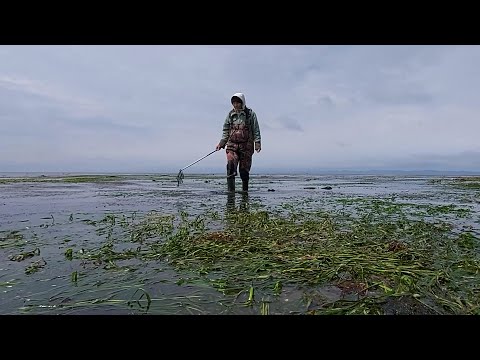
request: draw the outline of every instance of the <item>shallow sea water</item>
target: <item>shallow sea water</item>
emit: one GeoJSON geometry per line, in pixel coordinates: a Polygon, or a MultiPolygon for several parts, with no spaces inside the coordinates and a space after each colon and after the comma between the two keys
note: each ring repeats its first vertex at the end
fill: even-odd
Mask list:
{"type": "MultiPolygon", "coordinates": [[[[226,181],[222,175],[185,175],[182,185],[177,184],[176,175],[144,175],[128,176],[116,181],[75,183],[53,182],[20,182],[0,184],[0,314],[251,314],[259,314],[258,308],[237,306],[212,287],[205,284],[186,281],[192,274],[175,272],[167,262],[153,261],[146,263],[135,260],[120,261],[118,269],[107,269],[77,260],[67,260],[64,253],[69,247],[76,251],[97,247],[104,242],[107,234],[91,223],[100,221],[110,214],[139,220],[150,213],[179,215],[182,211],[194,215],[214,211],[222,215],[233,208],[248,207],[272,212],[281,210],[284,203],[305,209],[338,209],[340,199],[366,198],[371,199],[394,199],[398,202],[433,205],[451,205],[470,210],[472,216],[446,218],[460,228],[468,227],[475,235],[480,235],[480,200],[478,191],[438,185],[433,181],[440,178],[427,176],[299,175],[252,175],[248,197],[238,191],[233,197],[226,193],[226,181]],[[40,253],[22,261],[11,261],[10,257],[25,251],[32,251],[38,248],[40,253]],[[37,271],[27,275],[26,268],[35,262],[43,266],[37,271]],[[147,307],[144,292],[148,293],[153,302],[147,307]],[[73,283],[72,275],[76,271],[79,279],[73,283]]],[[[276,299],[268,299],[270,314],[303,314],[308,310],[303,294],[311,290],[288,285],[276,299]]],[[[339,297],[338,289],[327,286],[313,289],[327,298],[339,297]]],[[[237,188],[241,188],[241,181],[237,178],[237,188]]]]}

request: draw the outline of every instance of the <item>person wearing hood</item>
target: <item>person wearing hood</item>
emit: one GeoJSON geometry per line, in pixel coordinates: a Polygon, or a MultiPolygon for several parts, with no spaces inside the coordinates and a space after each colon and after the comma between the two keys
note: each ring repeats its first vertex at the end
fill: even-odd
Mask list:
{"type": "Polygon", "coordinates": [[[256,115],[254,111],[246,106],[245,94],[241,93],[235,93],[231,98],[231,102],[233,109],[229,111],[224,122],[221,140],[216,147],[217,151],[226,147],[227,169],[227,184],[229,192],[235,192],[235,178],[237,174],[237,167],[242,181],[242,191],[248,192],[249,179],[252,162],[252,158],[254,151],[261,152],[261,140],[260,129],[256,115]]]}

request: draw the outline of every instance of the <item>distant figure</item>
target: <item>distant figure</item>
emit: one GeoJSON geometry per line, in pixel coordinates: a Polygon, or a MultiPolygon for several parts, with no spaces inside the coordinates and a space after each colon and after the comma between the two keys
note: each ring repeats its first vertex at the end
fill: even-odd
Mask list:
{"type": "Polygon", "coordinates": [[[249,176],[252,163],[252,156],[254,151],[261,152],[261,138],[259,126],[255,112],[251,109],[246,107],[245,95],[242,93],[235,93],[230,100],[234,108],[228,113],[223,126],[222,138],[216,147],[217,151],[226,147],[227,167],[227,183],[229,192],[235,192],[235,177],[237,174],[237,167],[238,167],[242,183],[242,188],[243,192],[248,192],[249,176]]]}

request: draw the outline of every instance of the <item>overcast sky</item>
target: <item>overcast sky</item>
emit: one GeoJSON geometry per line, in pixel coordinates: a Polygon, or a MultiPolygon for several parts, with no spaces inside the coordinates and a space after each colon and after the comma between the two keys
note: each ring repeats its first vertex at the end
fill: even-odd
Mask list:
{"type": "MultiPolygon", "coordinates": [[[[457,170],[480,171],[480,46],[384,46],[309,46],[265,45],[245,46],[168,45],[96,46],[0,46],[0,171],[121,172],[175,172],[216,149],[233,92],[244,92],[247,104],[257,113],[262,137],[262,152],[254,154],[252,173],[275,171],[300,173],[309,169],[350,170],[390,169],[407,170],[457,170]]],[[[226,161],[223,149],[189,168],[186,172],[224,172],[226,161]]]]}

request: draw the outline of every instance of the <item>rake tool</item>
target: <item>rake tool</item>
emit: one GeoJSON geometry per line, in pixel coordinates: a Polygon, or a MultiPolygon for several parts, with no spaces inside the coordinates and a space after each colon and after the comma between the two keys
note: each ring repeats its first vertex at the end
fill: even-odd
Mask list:
{"type": "Polygon", "coordinates": [[[219,150],[215,150],[213,151],[199,159],[192,163],[181,169],[177,175],[177,186],[184,182],[183,181],[184,176],[183,171],[184,170],[200,161],[205,158],[217,151],[219,150]]]}

